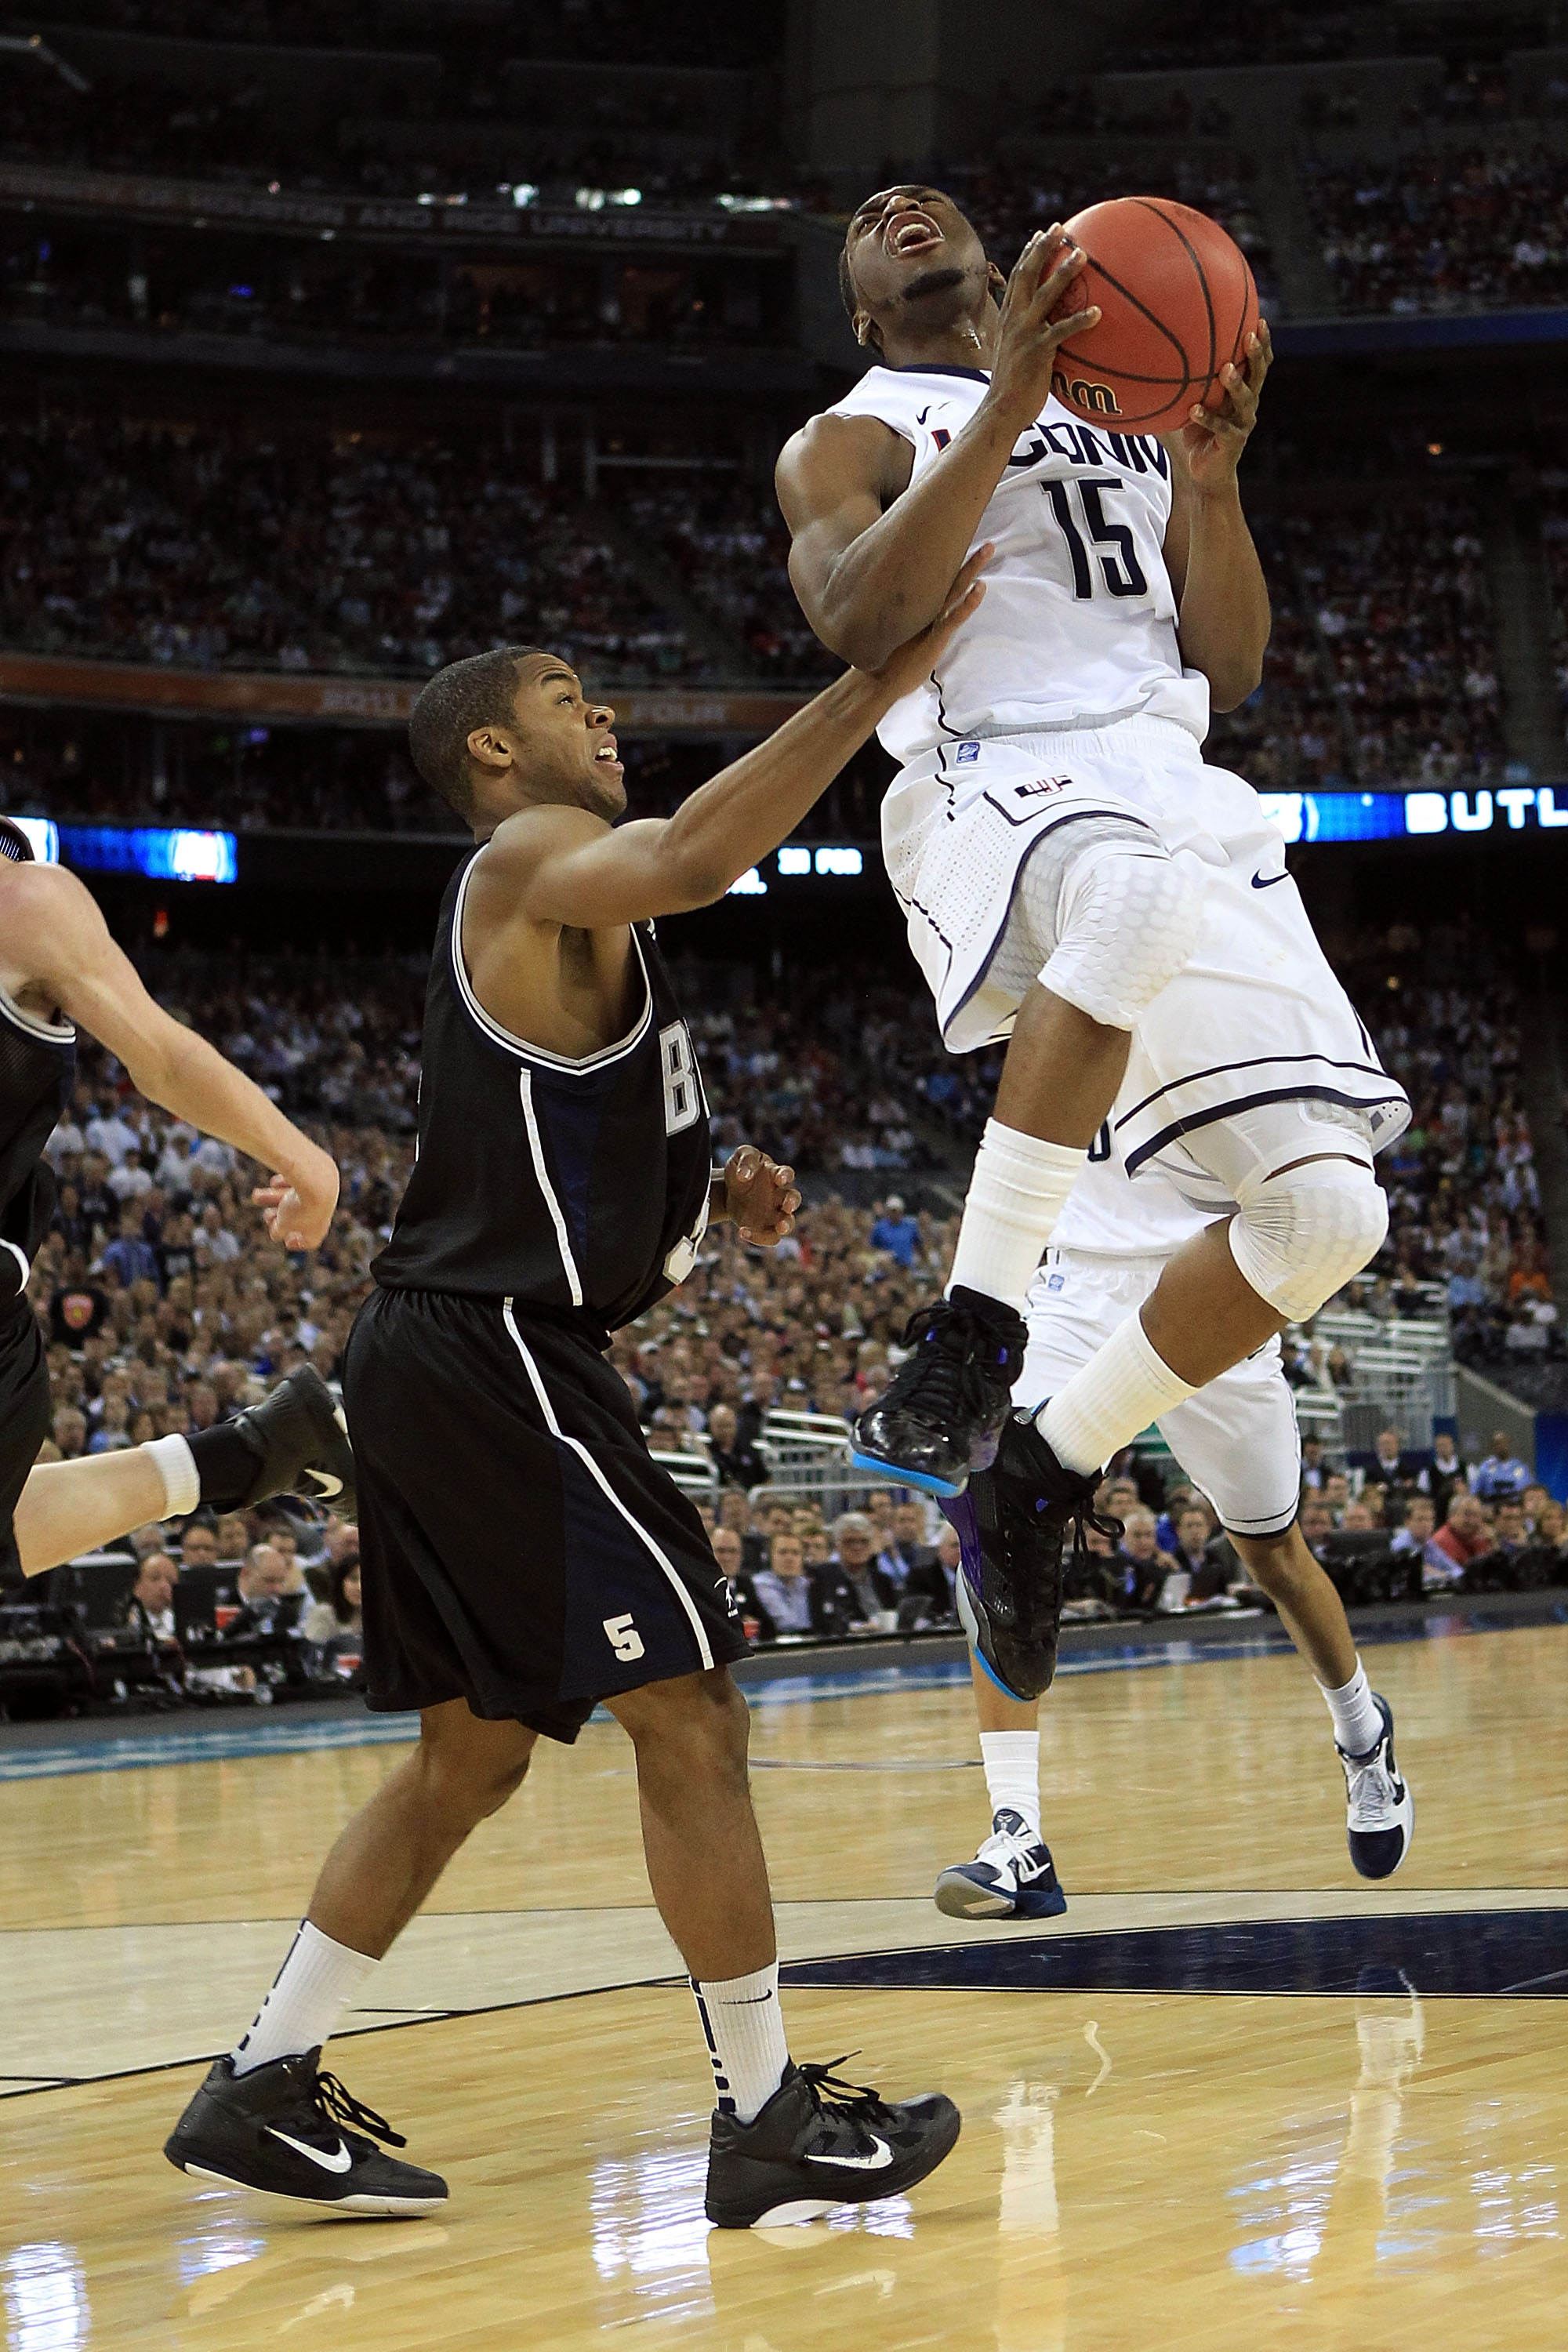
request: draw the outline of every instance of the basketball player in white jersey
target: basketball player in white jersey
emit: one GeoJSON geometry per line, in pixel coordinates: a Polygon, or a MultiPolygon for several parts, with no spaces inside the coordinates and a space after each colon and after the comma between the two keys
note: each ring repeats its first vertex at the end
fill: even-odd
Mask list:
{"type": "Polygon", "coordinates": [[[1266,327],[1248,341],[1245,368],[1222,371],[1223,402],[1158,440],[1087,426],[1051,395],[1058,347],[1099,313],[1051,320],[1083,261],[1056,230],[1033,239],[1005,285],[954,204],[935,189],[902,185],[872,197],[850,220],[840,274],[858,337],[877,361],[850,394],[789,442],[776,469],[797,595],[817,635],[848,661],[872,661],[936,611],[958,564],[977,542],[993,545],[982,614],[878,730],[902,768],[883,805],[884,855],[950,1050],[1011,1036],[994,1110],[975,1162],[947,1297],[910,1323],[910,1356],[855,1432],[859,1462],[948,1497],[1002,1450],[1030,1480],[1058,1543],[1091,1498],[1100,1465],[1139,1431],[1322,1304],[1374,1255],[1388,1223],[1372,1159],[1410,1117],[1319,948],[1283,861],[1283,842],[1242,780],[1202,761],[1210,708],[1232,709],[1257,687],[1270,622],[1267,593],[1236,481],[1271,353],[1266,327]],[[1006,1420],[1027,1337],[1020,1308],[1094,1136],[1106,1118],[1130,1177],[1161,1173],[1210,1222],[1170,1258],[1148,1298],[1034,1419],[1006,1420]]]}
{"type": "MultiPolygon", "coordinates": [[[[1183,1470],[1210,1499],[1252,1580],[1269,1598],[1324,1695],[1347,1787],[1347,1837],[1351,1860],[1361,1876],[1382,1880],[1401,1866],[1414,1834],[1414,1799],[1394,1761],[1391,1709],[1369,1685],[1337,1591],[1307,1546],[1298,1523],[1301,1447],[1278,1337],[1163,1415],[1158,1426],[1183,1470]]],[[[973,1860],[942,1871],[936,1888],[937,1906],[953,1916],[1057,1916],[1067,1906],[1040,1825],[1038,1699],[1016,1697],[1012,1684],[1042,1688],[1053,1674],[1062,1593],[1058,1552],[1032,1542],[1021,1517],[998,1507],[1010,1467],[1002,1458],[944,1506],[964,1542],[956,1597],[973,1643],[972,1664],[993,1828],[973,1860]],[[1013,1593],[1026,1597],[1022,1614],[1006,1611],[1013,1593]]],[[[1015,1407],[1037,1412],[1147,1300],[1171,1255],[1203,1230],[1204,1218],[1158,1175],[1131,1182],[1103,1130],[1027,1295],[1028,1345],[1014,1394],[1015,1407]]]]}

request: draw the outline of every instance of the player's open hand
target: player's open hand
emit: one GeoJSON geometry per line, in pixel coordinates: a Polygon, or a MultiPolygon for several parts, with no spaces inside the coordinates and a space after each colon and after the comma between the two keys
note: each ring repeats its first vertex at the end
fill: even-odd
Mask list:
{"type": "Polygon", "coordinates": [[[1215,409],[1194,404],[1184,425],[1160,438],[1175,463],[1181,465],[1194,489],[1202,494],[1227,488],[1235,479],[1239,458],[1257,421],[1261,390],[1273,358],[1268,323],[1261,319],[1257,331],[1247,339],[1244,368],[1229,363],[1218,374],[1226,397],[1215,409]]]}
{"type": "Polygon", "coordinates": [[[1054,319],[1052,315],[1083,269],[1086,257],[1081,248],[1064,239],[1060,223],[1030,237],[1007,282],[1001,306],[989,400],[1014,418],[1020,431],[1037,417],[1051,392],[1057,352],[1064,342],[1099,324],[1102,312],[1095,304],[1054,319]]]}
{"type": "Polygon", "coordinates": [[[994,543],[987,541],[972,551],[955,579],[940,613],[931,624],[900,646],[878,670],[868,673],[883,689],[889,707],[923,684],[958,628],[977,610],[985,591],[979,575],[994,555],[994,543]]]}
{"type": "Polygon", "coordinates": [[[331,1224],[339,1192],[339,1172],[335,1162],[327,1152],[311,1145],[309,1156],[289,1173],[275,1173],[268,1184],[253,1189],[249,1199],[261,1209],[268,1234],[288,1250],[314,1249],[322,1241],[331,1224]]]}
{"type": "Polygon", "coordinates": [[[755,1147],[742,1146],[731,1154],[724,1168],[725,1213],[737,1223],[742,1239],[757,1246],[773,1247],[793,1231],[802,1194],[795,1188],[793,1169],[777,1163],[755,1147]]]}

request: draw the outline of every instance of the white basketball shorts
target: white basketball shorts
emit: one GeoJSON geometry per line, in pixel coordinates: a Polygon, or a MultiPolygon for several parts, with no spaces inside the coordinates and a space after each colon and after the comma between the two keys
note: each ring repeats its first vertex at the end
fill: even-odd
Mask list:
{"type": "MultiPolygon", "coordinates": [[[[1275,1339],[1163,1416],[1156,1425],[1182,1469],[1212,1503],[1225,1528],[1233,1534],[1261,1537],[1283,1533],[1296,1517],[1300,1483],[1300,1443],[1291,1391],[1283,1371],[1279,1340],[1275,1339]]],[[[1166,1262],[1163,1256],[1104,1258],[1087,1252],[1047,1250],[1027,1296],[1028,1347],[1012,1400],[1018,1408],[1034,1409],[1057,1391],[1150,1296],[1166,1262]]]]}
{"type": "Polygon", "coordinates": [[[883,848],[889,877],[906,916],[910,943],[932,991],[942,1036],[951,1052],[968,1052],[1007,1034],[1033,971],[1008,927],[1021,919],[1019,877],[1032,851],[1053,835],[1058,851],[1075,835],[1085,857],[1101,858],[1117,831],[1199,860],[1208,878],[1197,942],[1185,966],[1138,1018],[1111,1122],[1118,1153],[1133,1179],[1144,1166],[1163,1173],[1197,1207],[1221,1214],[1235,1202],[1237,1186],[1267,1153],[1272,1164],[1315,1147],[1296,1133],[1304,1118],[1342,1124],[1377,1152],[1404,1131],[1411,1112],[1323,955],[1284,862],[1284,839],[1242,778],[1205,764],[1194,737],[1171,720],[1131,718],[1101,730],[970,739],[945,744],[900,772],[882,805],[883,848]]]}

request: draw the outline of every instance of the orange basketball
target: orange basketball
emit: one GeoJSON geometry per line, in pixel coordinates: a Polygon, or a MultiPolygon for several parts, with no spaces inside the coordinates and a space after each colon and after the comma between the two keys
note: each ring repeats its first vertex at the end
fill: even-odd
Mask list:
{"type": "Polygon", "coordinates": [[[1059,347],[1052,388],[1057,399],[1084,417],[1121,429],[1155,433],[1175,429],[1196,402],[1217,408],[1225,394],[1215,376],[1227,362],[1242,363],[1247,337],[1258,326],[1259,310],[1256,285],[1247,257],[1224,228],[1197,211],[1166,198],[1129,196],[1091,205],[1066,224],[1066,233],[1086,254],[1086,265],[1052,313],[1059,319],[1098,303],[1103,315],[1096,326],[1059,347]]]}

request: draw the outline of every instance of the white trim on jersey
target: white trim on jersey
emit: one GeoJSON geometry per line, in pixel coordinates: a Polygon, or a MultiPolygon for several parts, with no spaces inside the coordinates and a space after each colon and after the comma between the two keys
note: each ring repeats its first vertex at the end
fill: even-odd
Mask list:
{"type": "Polygon", "coordinates": [[[584,1292],[562,1206],[548,1172],[542,1135],[533,1104],[531,1073],[526,1067],[519,1071],[520,1097],[535,1175],[555,1231],[563,1270],[574,1307],[584,1305],[584,1292]]]}
{"type": "Polygon", "coordinates": [[[702,1622],[690,1594],[663,1549],[636,1517],[615,1490],[584,1444],[563,1431],[556,1419],[540,1371],[513,1319],[513,1302],[510,1296],[502,1303],[502,1320],[521,1359],[551,1434],[576,1454],[609,1501],[647,1548],[677,1594],[692,1630],[703,1670],[712,1670],[715,1661],[702,1622]]]}
{"type": "Polygon", "coordinates": [[[74,1024],[68,1022],[55,1024],[26,1011],[4,990],[0,988],[0,1013],[30,1036],[40,1041],[55,1045],[75,1044],[77,1033],[74,1024]]]}
{"type": "Polygon", "coordinates": [[[645,989],[644,1008],[630,1032],[621,1039],[584,1057],[563,1056],[516,1036],[487,1013],[478,998],[466,970],[462,944],[462,925],[467,889],[478,858],[469,861],[459,884],[452,919],[450,961],[462,1004],[487,1037],[512,1053],[551,1070],[571,1075],[595,1071],[629,1053],[645,1035],[652,1017],[653,990],[637,927],[630,927],[645,989]]]}

